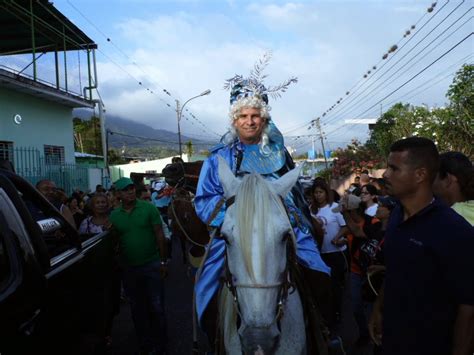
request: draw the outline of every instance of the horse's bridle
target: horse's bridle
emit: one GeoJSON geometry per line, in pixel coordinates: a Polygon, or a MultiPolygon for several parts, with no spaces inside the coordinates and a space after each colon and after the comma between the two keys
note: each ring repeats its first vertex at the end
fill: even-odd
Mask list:
{"type": "MultiPolygon", "coordinates": [[[[180,187],[185,188],[187,187],[192,189],[195,193],[196,189],[193,185],[188,184],[186,179],[188,178],[197,180],[199,179],[199,175],[189,174],[187,174],[184,166],[184,163],[180,162],[179,165],[181,169],[182,177],[179,178],[176,183],[174,187],[176,188],[180,187]]],[[[180,175],[179,173],[178,176],[180,175]]]]}
{"type": "MultiPolygon", "coordinates": [[[[174,206],[174,201],[182,201],[189,202],[193,205],[193,201],[192,199],[190,200],[181,198],[177,198],[175,197],[177,189],[178,188],[175,188],[173,193],[171,199],[170,205],[174,220],[178,225],[180,229],[188,241],[192,244],[199,247],[205,248],[208,245],[198,243],[193,240],[190,237],[186,231],[184,227],[180,221],[176,213],[174,206]]],[[[185,192],[191,193],[183,188],[182,188],[185,192]]]]}
{"type": "MultiPolygon", "coordinates": [[[[274,288],[280,288],[278,298],[276,314],[272,322],[262,327],[263,328],[270,328],[275,322],[280,330],[280,322],[284,314],[284,307],[288,298],[288,295],[294,292],[295,287],[291,281],[290,268],[290,252],[295,250],[292,245],[291,238],[287,238],[287,257],[285,269],[282,274],[282,281],[280,282],[266,284],[254,283],[234,283],[234,278],[229,268],[228,263],[227,249],[226,247],[225,266],[225,270],[224,283],[232,295],[235,308],[238,316],[242,319],[237,292],[237,288],[269,289],[274,288]]],[[[235,196],[233,196],[226,201],[226,210],[235,200],[235,196]]],[[[290,233],[293,233],[292,228],[290,233]]],[[[283,206],[285,206],[283,202],[282,200],[283,206]]]]}

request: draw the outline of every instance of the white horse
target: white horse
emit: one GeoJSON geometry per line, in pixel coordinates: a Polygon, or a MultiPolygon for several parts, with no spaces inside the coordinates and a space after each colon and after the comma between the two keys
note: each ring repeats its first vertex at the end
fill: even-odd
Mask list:
{"type": "Polygon", "coordinates": [[[287,239],[291,238],[296,245],[288,216],[281,199],[286,196],[296,182],[300,169],[294,169],[275,181],[268,181],[255,174],[247,175],[242,180],[235,178],[224,159],[219,158],[219,177],[224,190],[225,199],[235,197],[235,203],[231,204],[227,208],[221,232],[226,240],[227,266],[227,285],[223,287],[219,307],[220,325],[227,354],[306,354],[306,344],[305,325],[301,301],[297,290],[288,290],[287,239]]]}

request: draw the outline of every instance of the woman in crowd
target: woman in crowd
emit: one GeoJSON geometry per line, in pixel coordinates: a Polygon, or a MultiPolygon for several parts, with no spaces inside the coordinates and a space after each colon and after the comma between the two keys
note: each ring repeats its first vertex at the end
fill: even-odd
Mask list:
{"type": "Polygon", "coordinates": [[[310,206],[311,216],[317,220],[324,230],[324,234],[322,244],[320,250],[322,259],[331,269],[331,277],[333,297],[333,318],[330,325],[331,331],[337,333],[337,328],[340,322],[342,299],[345,281],[345,276],[348,268],[347,261],[344,251],[346,250],[345,240],[343,237],[348,231],[342,215],[338,212],[333,212],[333,209],[337,208],[338,204],[334,202],[332,193],[326,182],[322,179],[316,179],[312,187],[312,202],[310,206]]]}
{"type": "Polygon", "coordinates": [[[377,190],[373,185],[367,184],[369,185],[364,185],[361,189],[360,197],[365,206],[365,214],[371,217],[374,217],[376,213],[378,207],[377,202],[377,190]]]}
{"type": "Polygon", "coordinates": [[[83,220],[84,220],[85,216],[82,210],[79,205],[79,200],[75,197],[70,197],[69,199],[68,197],[66,204],[69,208],[71,212],[75,222],[76,228],[78,228],[83,220]]]}
{"type": "Polygon", "coordinates": [[[82,221],[79,228],[79,234],[95,234],[100,233],[110,228],[110,223],[108,218],[109,212],[109,201],[107,195],[104,193],[98,192],[93,195],[89,200],[91,215],[82,221]]]}
{"type": "MultiPolygon", "coordinates": [[[[95,192],[88,202],[92,215],[83,220],[79,228],[79,234],[98,234],[110,229],[112,226],[109,220],[109,200],[107,194],[102,192],[95,192]]],[[[108,312],[109,315],[104,328],[104,345],[108,347],[111,346],[112,339],[111,337],[111,333],[114,317],[120,312],[120,299],[121,287],[120,272],[118,264],[113,264],[111,270],[112,270],[111,277],[105,281],[109,283],[106,290],[112,294],[110,308],[108,312]]]]}

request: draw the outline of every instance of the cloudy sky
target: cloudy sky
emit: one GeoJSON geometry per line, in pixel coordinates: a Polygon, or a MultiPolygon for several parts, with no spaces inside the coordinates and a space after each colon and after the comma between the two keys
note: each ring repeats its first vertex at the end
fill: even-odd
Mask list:
{"type": "Polygon", "coordinates": [[[98,44],[97,60],[100,92],[109,113],[171,131],[177,131],[175,100],[183,102],[207,89],[213,93],[188,102],[182,124],[182,133],[215,141],[228,125],[228,92],[223,89],[224,80],[238,74],[248,75],[255,62],[270,50],[273,57],[267,69],[266,85],[275,85],[294,75],[300,80],[277,100],[271,100],[272,118],[286,137],[286,143],[302,151],[309,149],[315,128],[309,129],[311,120],[320,116],[328,147],[342,146],[354,137],[364,140],[367,136],[367,125],[346,124],[347,119],[374,118],[398,101],[442,107],[446,102],[445,94],[454,73],[464,62],[473,62],[473,36],[460,43],[474,29],[469,1],[439,1],[430,13],[426,11],[434,2],[413,0],[279,1],[209,0],[103,0],[55,0],[54,5],[98,44]],[[382,56],[396,43],[399,48],[382,61],[382,56]],[[403,35],[413,25],[409,35],[403,35]]]}

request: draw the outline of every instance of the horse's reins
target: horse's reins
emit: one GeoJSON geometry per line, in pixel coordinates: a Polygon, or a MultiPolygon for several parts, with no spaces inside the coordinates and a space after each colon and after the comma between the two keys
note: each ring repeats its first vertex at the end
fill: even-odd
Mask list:
{"type": "Polygon", "coordinates": [[[196,242],[190,238],[184,227],[181,223],[176,213],[174,206],[174,201],[178,201],[180,200],[193,203],[191,201],[184,199],[180,199],[174,198],[175,191],[172,197],[171,205],[171,209],[174,219],[183,233],[187,240],[192,244],[199,247],[205,248],[207,244],[201,244],[196,242]]]}

